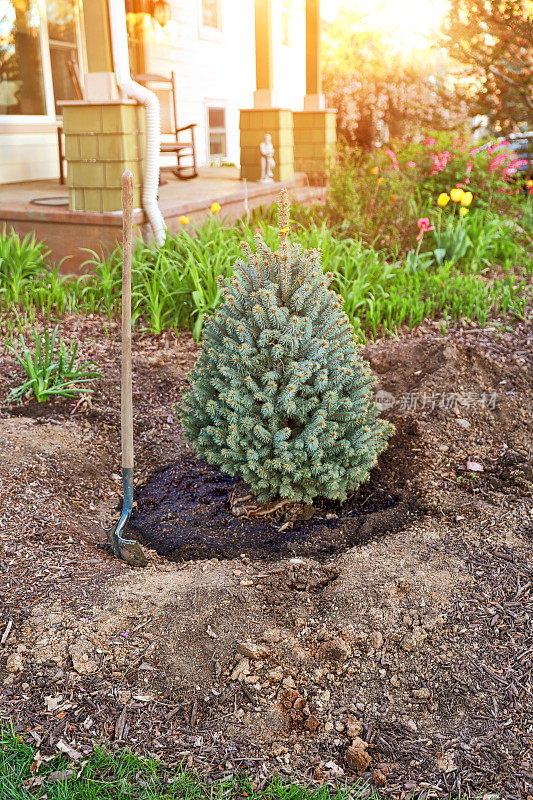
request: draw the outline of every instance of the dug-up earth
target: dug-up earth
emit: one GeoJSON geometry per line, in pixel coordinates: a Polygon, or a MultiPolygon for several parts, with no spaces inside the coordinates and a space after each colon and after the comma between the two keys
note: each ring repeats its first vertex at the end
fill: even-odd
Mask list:
{"type": "MultiPolygon", "coordinates": [[[[533,717],[532,376],[533,330],[523,323],[457,328],[442,336],[437,326],[374,343],[364,351],[376,374],[379,398],[398,432],[362,494],[361,515],[376,492],[401,498],[386,516],[377,512],[363,516],[361,544],[286,549],[275,556],[245,553],[232,557],[170,561],[147,549],[148,567],[134,570],[110,556],[98,519],[115,520],[120,493],[118,327],[99,318],[72,317],[62,321],[61,334],[80,341],[83,356],[95,360],[103,373],[90,400],[0,407],[0,715],[13,719],[18,731],[38,744],[42,758],[61,751],[78,763],[99,743],[151,753],[169,765],[182,762],[210,779],[245,771],[261,786],[275,773],[319,784],[361,780],[387,797],[441,797],[530,798],[533,794],[532,753],[533,717]]],[[[141,485],[153,472],[190,454],[173,413],[197,351],[188,334],[171,334],[155,339],[138,335],[134,342],[136,481],[141,485]]],[[[16,363],[5,354],[0,365],[1,397],[16,381],[16,363]]]]}

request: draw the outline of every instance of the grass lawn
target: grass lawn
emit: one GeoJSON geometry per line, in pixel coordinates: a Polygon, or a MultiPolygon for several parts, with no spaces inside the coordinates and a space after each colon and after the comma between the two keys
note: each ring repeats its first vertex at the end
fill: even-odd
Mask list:
{"type": "MultiPolygon", "coordinates": [[[[42,762],[36,745],[28,744],[5,725],[0,734],[0,800],[120,800],[127,798],[142,800],[171,800],[175,798],[224,800],[337,800],[381,800],[375,790],[360,784],[349,786],[340,784],[335,788],[327,786],[318,789],[274,778],[262,788],[257,788],[246,777],[238,778],[231,777],[208,784],[195,774],[181,769],[176,772],[170,771],[154,759],[141,759],[127,749],[114,753],[101,749],[97,750],[87,759],[72,761],[61,755],[42,762]]],[[[419,793],[415,792],[412,796],[418,797],[419,793]]],[[[411,797],[406,793],[405,800],[411,797]]]]}

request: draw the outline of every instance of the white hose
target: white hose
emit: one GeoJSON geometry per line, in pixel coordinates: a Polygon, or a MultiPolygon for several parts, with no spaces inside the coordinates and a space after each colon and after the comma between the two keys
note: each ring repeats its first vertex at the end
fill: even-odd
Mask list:
{"type": "Polygon", "coordinates": [[[142,192],[142,202],[143,208],[152,228],[156,245],[160,246],[164,243],[166,226],[157,202],[157,194],[159,182],[160,126],[160,108],[157,96],[151,91],[132,80],[130,76],[126,20],[124,0],[109,0],[110,25],[114,66],[117,83],[121,91],[126,95],[133,98],[145,107],[145,165],[142,192]]]}

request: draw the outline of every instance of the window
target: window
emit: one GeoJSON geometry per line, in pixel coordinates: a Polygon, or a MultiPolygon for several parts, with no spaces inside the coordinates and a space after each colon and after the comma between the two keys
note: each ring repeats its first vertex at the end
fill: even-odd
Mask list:
{"type": "Polygon", "coordinates": [[[0,114],[15,115],[42,115],[47,114],[45,96],[42,50],[41,21],[38,2],[34,0],[0,0],[0,114]]]}
{"type": "Polygon", "coordinates": [[[74,86],[76,71],[78,67],[78,36],[75,0],[47,0],[48,37],[49,41],[53,88],[56,105],[56,113],[60,113],[61,109],[58,105],[58,101],[74,100],[79,99],[74,86]]]}
{"type": "Polygon", "coordinates": [[[19,116],[43,116],[52,113],[55,99],[55,113],[60,113],[59,101],[79,99],[79,45],[80,35],[78,9],[78,0],[0,0],[0,115],[19,116]]]}
{"type": "Polygon", "coordinates": [[[291,45],[291,39],[292,5],[291,0],[282,0],[281,11],[281,37],[282,45],[289,46],[291,45]]]}
{"type": "Polygon", "coordinates": [[[212,157],[224,158],[227,154],[226,147],[226,110],[222,107],[208,107],[208,137],[209,155],[212,157]]]}
{"type": "Polygon", "coordinates": [[[222,30],[220,7],[220,0],[202,0],[202,25],[207,28],[218,30],[222,30]]]}

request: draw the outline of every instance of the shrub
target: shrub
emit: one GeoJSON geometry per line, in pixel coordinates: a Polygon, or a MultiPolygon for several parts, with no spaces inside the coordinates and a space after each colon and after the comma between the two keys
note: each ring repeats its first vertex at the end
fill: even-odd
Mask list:
{"type": "Polygon", "coordinates": [[[311,502],[314,496],[342,499],[368,477],[393,428],[379,417],[371,395],[372,379],[369,366],[360,357],[341,297],[328,288],[334,276],[322,272],[319,252],[288,243],[289,218],[286,192],[280,206],[280,249],[274,253],[257,233],[257,253],[243,243],[247,261],[237,261],[232,279],[221,281],[223,304],[205,324],[201,352],[190,378],[192,388],[185,398],[182,419],[187,435],[198,452],[230,474],[242,476],[261,503],[278,497],[299,502],[311,502]]]}

